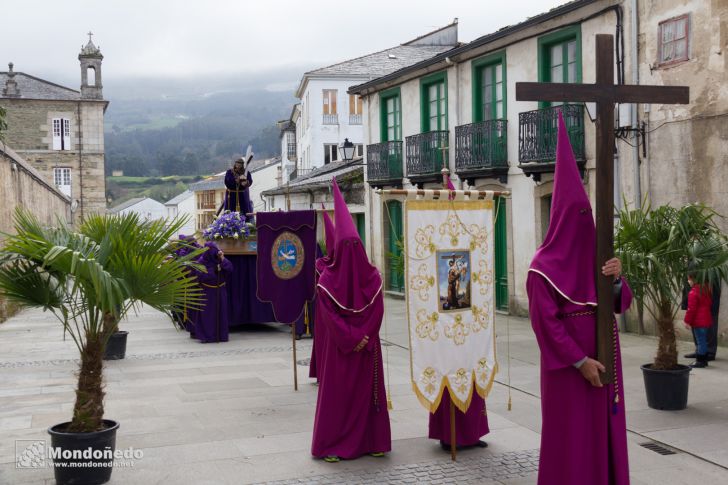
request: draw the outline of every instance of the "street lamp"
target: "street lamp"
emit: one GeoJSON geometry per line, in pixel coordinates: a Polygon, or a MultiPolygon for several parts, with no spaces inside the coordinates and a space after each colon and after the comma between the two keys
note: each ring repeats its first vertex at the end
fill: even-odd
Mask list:
{"type": "Polygon", "coordinates": [[[341,155],[342,159],[347,162],[352,160],[354,156],[355,149],[355,145],[346,138],[344,142],[339,148],[341,155]]]}

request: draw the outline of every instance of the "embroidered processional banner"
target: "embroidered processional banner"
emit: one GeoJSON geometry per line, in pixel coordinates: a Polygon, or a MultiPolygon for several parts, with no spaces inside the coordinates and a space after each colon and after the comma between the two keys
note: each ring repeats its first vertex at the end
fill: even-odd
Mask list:
{"type": "Polygon", "coordinates": [[[437,410],[445,388],[449,388],[452,401],[464,413],[469,408],[473,391],[486,398],[498,368],[495,357],[493,251],[493,200],[458,201],[440,200],[405,200],[405,216],[407,312],[411,347],[411,374],[413,389],[424,406],[432,413],[437,410]]]}
{"type": "Polygon", "coordinates": [[[256,213],[257,235],[257,296],[260,301],[271,303],[276,321],[283,323],[293,323],[301,317],[308,302],[313,300],[315,292],[316,226],[316,213],[313,209],[304,211],[272,212],[256,213]]]}

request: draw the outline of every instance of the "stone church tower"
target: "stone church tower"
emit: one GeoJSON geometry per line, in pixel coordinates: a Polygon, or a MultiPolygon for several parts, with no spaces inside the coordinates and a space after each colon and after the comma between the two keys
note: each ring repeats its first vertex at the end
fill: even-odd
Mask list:
{"type": "Polygon", "coordinates": [[[101,69],[103,57],[100,50],[92,41],[90,32],[89,39],[78,55],[81,71],[81,87],[79,91],[16,70],[11,62],[8,72],[0,72],[0,106],[5,109],[8,128],[5,134],[5,144],[31,165],[50,184],[54,185],[69,198],[74,223],[91,214],[106,211],[105,180],[104,115],[109,103],[103,98],[101,69]]]}
{"type": "Polygon", "coordinates": [[[89,32],[89,41],[82,49],[78,57],[81,68],[81,97],[84,99],[95,99],[99,100],[103,99],[102,90],[102,82],[101,67],[103,56],[99,48],[94,45],[91,38],[92,34],[89,32]]]}

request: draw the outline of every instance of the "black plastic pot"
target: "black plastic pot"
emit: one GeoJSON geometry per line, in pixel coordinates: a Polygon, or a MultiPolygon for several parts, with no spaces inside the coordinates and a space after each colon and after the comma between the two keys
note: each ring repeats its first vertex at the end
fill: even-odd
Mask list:
{"type": "Polygon", "coordinates": [[[63,431],[70,424],[67,422],[56,425],[48,429],[51,439],[51,444],[54,452],[60,455],[53,458],[55,480],[58,485],[94,485],[106,483],[110,480],[113,467],[113,458],[115,447],[116,433],[120,423],[110,420],[103,420],[108,429],[89,433],[71,433],[63,431]]]}
{"type": "Polygon", "coordinates": [[[126,350],[128,331],[118,331],[111,335],[107,343],[105,350],[104,360],[115,360],[124,359],[126,350]]]}
{"type": "Polygon", "coordinates": [[[650,408],[661,410],[682,410],[687,407],[689,383],[690,367],[685,365],[678,365],[677,369],[667,370],[658,370],[652,369],[652,364],[647,364],[640,366],[643,372],[647,401],[650,408]]]}

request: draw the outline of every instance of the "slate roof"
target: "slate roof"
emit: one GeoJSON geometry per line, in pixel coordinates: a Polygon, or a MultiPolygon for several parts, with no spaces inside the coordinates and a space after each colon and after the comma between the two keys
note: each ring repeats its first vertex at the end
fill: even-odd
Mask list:
{"type": "Polygon", "coordinates": [[[458,56],[469,51],[504,38],[510,35],[595,3],[600,0],[573,0],[553,8],[548,11],[528,18],[523,22],[501,28],[494,32],[482,36],[468,43],[462,43],[450,50],[410,64],[380,76],[374,76],[362,84],[350,87],[348,91],[349,94],[370,94],[379,90],[387,83],[397,82],[406,75],[410,75],[430,66],[446,63],[446,56],[458,61],[458,56]]]}
{"type": "Polygon", "coordinates": [[[133,198],[126,201],[108,210],[109,213],[117,213],[134,205],[148,198],[146,197],[139,197],[137,198],[133,198]]]}
{"type": "Polygon", "coordinates": [[[177,205],[188,198],[193,196],[193,192],[189,190],[185,190],[185,191],[176,196],[165,203],[167,206],[177,205]]]}
{"type": "Polygon", "coordinates": [[[254,160],[250,162],[249,169],[250,172],[255,172],[264,168],[280,163],[280,157],[273,157],[273,158],[254,160]]]}
{"type": "Polygon", "coordinates": [[[269,195],[284,194],[289,191],[293,193],[307,190],[312,188],[327,187],[330,183],[332,178],[336,177],[338,181],[345,175],[354,175],[356,171],[363,173],[362,158],[356,158],[348,162],[343,160],[335,161],[313,170],[308,174],[292,181],[288,185],[264,191],[263,195],[269,195]]]}
{"type": "Polygon", "coordinates": [[[216,190],[225,188],[224,181],[224,173],[189,185],[188,189],[194,192],[208,190],[216,190]]]}
{"type": "MultiPolygon", "coordinates": [[[[21,72],[15,72],[15,79],[20,96],[12,99],[37,99],[60,100],[81,100],[81,96],[80,92],[21,72]]],[[[0,98],[7,98],[1,93],[4,87],[8,78],[8,71],[0,72],[0,98]]]]}
{"type": "Polygon", "coordinates": [[[296,91],[296,96],[300,98],[309,78],[323,77],[342,78],[352,77],[364,80],[378,78],[421,62],[454,49],[461,44],[456,41],[450,45],[441,45],[439,41],[433,40],[431,44],[423,39],[434,38],[440,32],[457,26],[457,19],[452,23],[397,46],[309,71],[304,73],[296,91]]]}
{"type": "Polygon", "coordinates": [[[369,78],[380,77],[437,55],[454,48],[454,45],[447,46],[431,45],[400,45],[391,48],[310,71],[304,74],[308,76],[348,76],[363,76],[369,78]]]}

